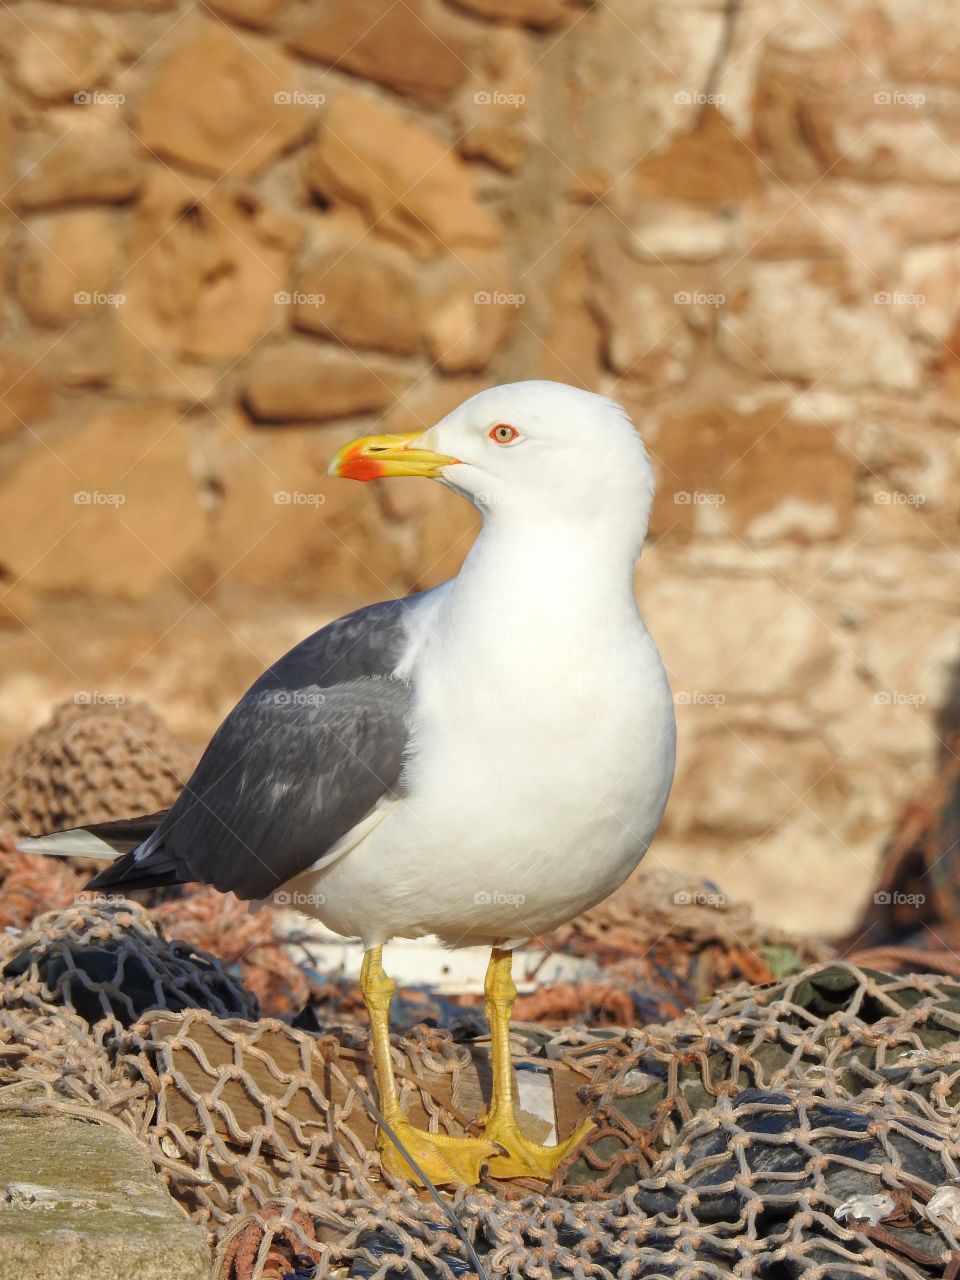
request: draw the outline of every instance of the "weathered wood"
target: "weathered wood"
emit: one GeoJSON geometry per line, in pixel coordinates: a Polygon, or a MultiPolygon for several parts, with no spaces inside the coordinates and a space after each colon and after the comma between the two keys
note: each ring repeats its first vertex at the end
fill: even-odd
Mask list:
{"type": "MultiPolygon", "coordinates": [[[[325,1133],[333,1139],[333,1149],[319,1158],[336,1165],[338,1120],[368,1149],[375,1145],[375,1126],[351,1083],[365,1078],[372,1085],[372,1064],[369,1053],[340,1045],[330,1036],[312,1038],[305,1053],[302,1039],[280,1024],[257,1028],[236,1019],[217,1025],[199,1020],[191,1021],[187,1038],[177,1040],[184,1029],[184,1015],[148,1014],[150,1038],[159,1048],[168,1047],[174,1082],[163,1091],[160,1118],[186,1133],[198,1133],[204,1128],[191,1093],[203,1099],[218,1134],[229,1143],[246,1144],[255,1129],[267,1125],[266,1147],[300,1147],[325,1133]],[[240,1048],[247,1033],[258,1032],[255,1046],[240,1048]]],[[[515,1096],[541,1098],[540,1115],[518,1108],[518,1119],[525,1134],[538,1141],[553,1141],[571,1131],[587,1112],[577,1093],[584,1080],[561,1063],[525,1058],[515,1063],[515,1096]],[[517,1090],[517,1065],[524,1073],[523,1085],[517,1090]]],[[[428,1117],[419,1089],[426,1090],[437,1104],[468,1125],[481,1113],[490,1096],[489,1047],[482,1043],[470,1045],[471,1061],[459,1075],[456,1091],[451,1093],[451,1075],[422,1068],[415,1076],[409,1059],[397,1070],[401,1080],[413,1080],[418,1087],[408,1093],[407,1111],[414,1124],[427,1125],[428,1117]]],[[[454,1123],[452,1132],[464,1132],[465,1128],[454,1123]]]]}

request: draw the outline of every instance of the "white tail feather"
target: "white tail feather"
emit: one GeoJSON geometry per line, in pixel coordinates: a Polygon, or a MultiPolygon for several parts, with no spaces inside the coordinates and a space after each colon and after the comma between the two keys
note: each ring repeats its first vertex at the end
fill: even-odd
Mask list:
{"type": "Polygon", "coordinates": [[[71,856],[113,860],[123,856],[102,838],[84,829],[74,829],[45,836],[25,838],[18,840],[15,847],[20,852],[62,857],[71,856]]]}

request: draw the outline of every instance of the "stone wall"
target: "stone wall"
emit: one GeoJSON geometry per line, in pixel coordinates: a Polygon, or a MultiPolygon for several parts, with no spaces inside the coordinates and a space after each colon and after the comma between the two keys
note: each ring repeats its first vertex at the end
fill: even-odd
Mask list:
{"type": "Polygon", "coordinates": [[[0,360],[0,652],[10,676],[0,696],[3,742],[43,719],[54,700],[143,695],[199,743],[252,676],[290,641],[346,606],[437,582],[455,572],[475,529],[472,511],[428,482],[359,487],[323,477],[332,449],[377,422],[390,431],[427,425],[477,388],[518,377],[547,376],[608,392],[629,405],[655,457],[659,488],[640,596],[676,687],[681,736],[678,780],[656,857],[710,872],[775,918],[830,928],[852,918],[894,814],[930,768],[960,633],[956,603],[960,354],[960,10],[946,0],[581,3],[565,0],[210,0],[209,5],[163,0],[18,0],[0,16],[5,92],[0,147],[5,294],[0,360]]]}

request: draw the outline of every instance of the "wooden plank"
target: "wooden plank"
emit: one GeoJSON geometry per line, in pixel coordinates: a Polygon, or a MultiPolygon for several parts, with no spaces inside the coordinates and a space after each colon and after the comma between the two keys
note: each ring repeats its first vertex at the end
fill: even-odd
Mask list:
{"type": "MultiPolygon", "coordinates": [[[[148,1014],[150,1041],[169,1054],[169,1066],[187,1085],[186,1093],[168,1083],[160,1103],[166,1121],[189,1134],[204,1129],[190,1091],[204,1099],[218,1134],[232,1144],[246,1145],[252,1130],[265,1125],[278,1139],[264,1138],[264,1145],[277,1151],[285,1147],[302,1148],[326,1133],[333,1143],[320,1159],[336,1167],[338,1118],[367,1149],[375,1146],[375,1125],[349,1082],[364,1078],[372,1082],[372,1063],[368,1053],[340,1046],[331,1036],[304,1037],[276,1023],[266,1027],[228,1019],[218,1026],[189,1014],[148,1014]],[[242,1074],[249,1078],[255,1096],[243,1085],[242,1074]],[[189,1018],[188,1036],[177,1043],[189,1018]],[[252,1035],[256,1045],[243,1047],[252,1035]]],[[[560,1063],[537,1058],[515,1062],[515,1098],[517,1066],[526,1073],[537,1071],[537,1080],[526,1082],[522,1094],[535,1100],[539,1114],[517,1109],[521,1129],[535,1141],[554,1141],[557,1132],[564,1137],[587,1113],[576,1092],[584,1079],[560,1063]]],[[[489,1045],[473,1042],[470,1062],[460,1074],[455,1096],[451,1096],[451,1075],[422,1069],[415,1079],[440,1105],[469,1124],[484,1108],[490,1096],[489,1045]]],[[[418,1088],[409,1092],[406,1104],[411,1122],[425,1127],[429,1119],[418,1088]]],[[[412,1065],[407,1060],[397,1074],[413,1079],[412,1065]]],[[[454,1123],[453,1132],[468,1131],[454,1123]]]]}

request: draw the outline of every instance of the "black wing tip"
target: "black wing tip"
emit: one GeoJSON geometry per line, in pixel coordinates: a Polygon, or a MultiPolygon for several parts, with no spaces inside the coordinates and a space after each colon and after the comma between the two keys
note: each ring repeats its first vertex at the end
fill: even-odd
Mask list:
{"type": "Polygon", "coordinates": [[[171,886],[183,883],[183,879],[172,859],[161,850],[157,850],[159,857],[149,856],[138,864],[132,852],[119,859],[92,878],[84,887],[84,891],[94,892],[112,889],[127,891],[171,886]]]}

